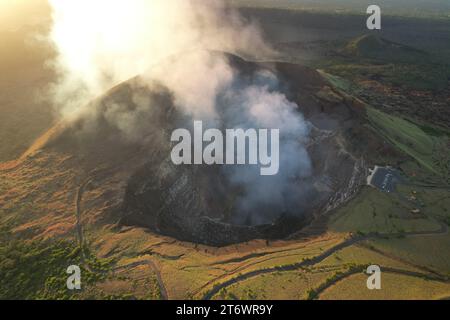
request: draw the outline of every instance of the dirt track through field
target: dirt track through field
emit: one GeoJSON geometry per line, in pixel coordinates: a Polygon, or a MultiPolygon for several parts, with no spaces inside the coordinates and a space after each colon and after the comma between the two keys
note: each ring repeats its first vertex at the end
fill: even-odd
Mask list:
{"type": "Polygon", "coordinates": [[[76,197],[75,213],[76,215],[76,227],[79,244],[80,248],[83,253],[84,243],[84,238],[82,224],[82,210],[81,205],[82,201],[82,197],[85,189],[89,184],[92,180],[89,178],[84,181],[77,190],[76,197]]]}
{"type": "MultiPolygon", "coordinates": [[[[94,178],[92,176],[86,179],[85,179],[83,183],[78,187],[76,195],[75,211],[76,217],[76,227],[79,244],[82,254],[82,258],[84,262],[85,259],[85,254],[84,250],[85,246],[85,239],[83,231],[82,220],[82,202],[83,194],[87,186],[92,182],[94,178]]],[[[136,262],[125,266],[116,267],[113,272],[123,269],[132,268],[136,267],[140,265],[149,265],[155,273],[160,291],[160,294],[163,300],[168,300],[168,295],[165,286],[158,268],[154,262],[150,260],[136,262]]],[[[86,268],[90,269],[89,267],[86,263],[86,268]]]]}
{"type": "Polygon", "coordinates": [[[162,300],[168,300],[168,294],[160,273],[159,270],[156,265],[152,260],[146,259],[148,260],[145,260],[139,261],[122,266],[117,267],[113,269],[113,272],[117,272],[117,271],[129,269],[144,265],[149,265],[155,273],[157,280],[162,300]]]}
{"type": "MultiPolygon", "coordinates": [[[[430,236],[448,234],[448,227],[445,223],[440,223],[441,229],[434,231],[428,231],[410,232],[399,234],[391,234],[387,235],[373,234],[352,237],[314,257],[294,264],[251,271],[245,274],[241,274],[236,277],[214,286],[211,290],[204,295],[203,299],[208,300],[213,298],[221,290],[237,283],[260,275],[278,272],[294,271],[305,267],[309,267],[321,262],[335,253],[346,248],[364,241],[374,239],[384,239],[388,237],[407,237],[430,236]]],[[[81,207],[83,194],[86,188],[93,180],[92,177],[86,179],[77,190],[76,201],[76,218],[77,216],[76,226],[79,243],[84,258],[84,237],[82,223],[82,209],[81,207]]],[[[165,286],[160,273],[154,262],[150,260],[145,260],[122,267],[115,268],[115,270],[133,267],[146,264],[150,266],[156,275],[162,299],[167,300],[168,296],[165,286]]],[[[389,272],[413,276],[428,277],[433,277],[426,274],[412,272],[404,270],[388,268],[383,268],[389,272]]],[[[337,282],[360,271],[344,273],[342,278],[337,278],[337,282]]],[[[230,273],[212,280],[209,285],[227,276],[230,276],[230,273]]],[[[322,292],[332,285],[331,283],[329,286],[318,288],[318,293],[322,292]]]]}
{"type": "MultiPolygon", "coordinates": [[[[292,271],[311,266],[321,262],[335,253],[341,250],[363,241],[374,239],[385,239],[388,237],[410,237],[448,234],[448,225],[441,223],[441,228],[435,231],[417,232],[411,232],[399,234],[391,234],[387,235],[373,234],[362,236],[358,236],[350,238],[339,244],[327,250],[321,254],[310,259],[304,260],[298,263],[284,266],[280,266],[264,269],[255,270],[244,274],[241,274],[236,277],[216,285],[208,292],[203,297],[204,300],[210,300],[223,289],[240,282],[260,275],[273,273],[276,272],[281,272],[292,271]]],[[[425,274],[411,273],[412,276],[428,276],[425,274]]],[[[409,273],[409,271],[401,270],[396,270],[398,274],[400,272],[409,273]]],[[[387,271],[389,268],[385,268],[387,271]]]]}
{"type": "MultiPolygon", "coordinates": [[[[315,289],[315,300],[325,291],[329,288],[341,281],[352,276],[358,274],[366,272],[364,269],[353,269],[355,270],[350,270],[343,273],[337,276],[332,280],[321,285],[315,289]]],[[[383,267],[382,270],[383,273],[389,273],[408,276],[415,277],[423,278],[427,280],[436,281],[447,283],[449,283],[449,280],[446,280],[438,276],[431,276],[427,274],[406,270],[388,267],[383,267]]]]}

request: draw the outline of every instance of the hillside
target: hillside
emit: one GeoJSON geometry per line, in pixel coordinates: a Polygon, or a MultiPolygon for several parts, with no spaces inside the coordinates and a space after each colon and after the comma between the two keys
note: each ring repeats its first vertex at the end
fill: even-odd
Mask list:
{"type": "Polygon", "coordinates": [[[422,62],[427,59],[429,59],[429,55],[425,52],[408,46],[387,40],[373,34],[366,34],[349,42],[342,51],[342,53],[360,58],[372,59],[382,61],[406,63],[422,62]]]}
{"type": "MultiPolygon", "coordinates": [[[[233,4],[239,6],[279,8],[294,10],[301,10],[318,11],[322,12],[364,14],[368,6],[374,4],[369,0],[337,0],[333,1],[323,0],[247,0],[226,0],[233,4]]],[[[420,0],[380,0],[376,3],[391,15],[396,15],[420,17],[439,17],[446,18],[450,13],[450,4],[445,0],[433,0],[424,2],[420,0]]]]}
{"type": "MultiPolygon", "coordinates": [[[[362,154],[389,154],[393,161],[403,160],[402,168],[407,177],[416,176],[415,184],[402,187],[401,194],[386,195],[364,186],[356,195],[349,188],[349,194],[338,193],[334,199],[350,196],[349,201],[333,206],[328,217],[318,215],[310,226],[299,233],[283,240],[252,240],[219,248],[177,239],[177,235],[144,226],[135,218],[134,223],[123,224],[124,206],[130,176],[148,166],[149,152],[114,135],[114,128],[107,126],[86,136],[75,134],[83,121],[61,127],[46,136],[43,143],[14,167],[1,166],[1,254],[8,258],[0,264],[0,272],[6,275],[2,298],[67,298],[164,299],[197,298],[230,299],[241,298],[284,299],[344,298],[341,287],[359,287],[358,276],[368,264],[376,262],[385,269],[394,286],[410,286],[408,293],[383,291],[383,295],[367,293],[367,298],[441,298],[449,295],[448,261],[439,259],[439,249],[431,255],[424,251],[411,251],[414,242],[422,237],[431,243],[438,243],[444,253],[448,248],[448,229],[443,223],[449,216],[441,210],[448,205],[434,200],[449,194],[446,188],[422,186],[422,179],[435,184],[436,177],[413,161],[393,149],[373,134],[383,115],[371,112],[367,115],[363,104],[331,83],[337,83],[336,78],[327,78],[311,69],[283,64],[267,64],[271,70],[276,70],[287,79],[314,79],[315,87],[296,87],[301,93],[296,99],[309,119],[330,127],[330,122],[324,121],[324,115],[347,118],[351,113],[353,120],[347,123],[352,129],[337,135],[335,142],[343,148],[346,138],[361,145],[337,150],[343,157],[340,161],[334,160],[346,182],[343,167],[345,155],[362,154]],[[81,294],[65,291],[65,265],[79,263],[88,279],[81,294]],[[418,192],[424,211],[419,215],[411,213],[417,204],[404,198],[418,192]],[[17,282],[21,274],[31,269],[41,271],[40,276],[17,282]],[[413,252],[421,258],[417,261],[409,258],[413,252]],[[282,290],[267,290],[269,284],[282,290]],[[24,254],[28,262],[22,265],[24,254]]],[[[100,111],[108,106],[107,100],[127,98],[134,79],[113,89],[96,102],[100,111]]],[[[383,128],[382,137],[396,136],[392,128],[383,128]]],[[[144,173],[135,176],[141,180],[150,178],[144,173]]],[[[326,190],[326,181],[316,184],[326,190]]],[[[143,201],[139,206],[144,207],[153,203],[143,201]]],[[[416,130],[409,125],[405,130],[416,130]]],[[[327,145],[332,151],[333,144],[327,145]]]]}
{"type": "MultiPolygon", "coordinates": [[[[3,29],[0,18],[0,37],[6,45],[0,52],[0,299],[136,300],[201,299],[210,300],[285,299],[289,300],[410,299],[450,299],[450,31],[448,19],[408,18],[400,15],[445,17],[449,1],[382,0],[383,10],[404,7],[409,13],[393,10],[383,18],[383,30],[367,33],[365,22],[365,1],[229,0],[241,8],[242,18],[259,25],[272,52],[241,55],[221,51],[201,50],[182,51],[160,60],[143,74],[128,73],[107,90],[94,90],[91,102],[54,106],[48,102],[48,86],[57,80],[46,63],[55,53],[32,36],[46,29],[27,25],[35,20],[27,10],[4,20],[18,27],[3,29]],[[170,156],[176,142],[170,139],[175,129],[184,128],[191,133],[195,119],[203,120],[203,131],[208,128],[280,128],[280,164],[277,176],[261,177],[259,167],[216,165],[175,165],[170,156]],[[376,264],[382,270],[382,289],[367,290],[367,267],[376,264]],[[67,290],[67,266],[80,266],[82,290],[67,290]],[[69,120],[53,113],[61,108],[78,110],[69,120]]],[[[120,55],[99,74],[121,64],[120,55]]],[[[120,10],[105,11],[100,6],[94,14],[124,13],[120,10]]],[[[127,40],[113,34],[120,50],[127,40]]],[[[107,19],[121,31],[124,24],[107,19]]],[[[99,58],[85,70],[96,70],[99,58]]],[[[71,49],[77,58],[81,49],[78,45],[71,49]]],[[[95,27],[85,24],[86,36],[95,27]]],[[[132,55],[134,63],[146,54],[132,55]]],[[[73,31],[77,31],[79,19],[74,19],[73,31]]],[[[18,8],[31,0],[19,0],[18,8]]],[[[33,7],[31,11],[50,17],[33,7]]]]}

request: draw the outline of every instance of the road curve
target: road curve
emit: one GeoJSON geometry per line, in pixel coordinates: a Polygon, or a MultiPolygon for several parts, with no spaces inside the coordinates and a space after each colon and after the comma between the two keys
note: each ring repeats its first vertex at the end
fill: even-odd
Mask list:
{"type": "Polygon", "coordinates": [[[284,271],[293,271],[305,267],[314,265],[324,260],[332,255],[336,252],[359,242],[367,239],[367,237],[357,236],[346,240],[343,242],[325,251],[319,255],[312,258],[304,260],[298,263],[293,264],[284,266],[278,266],[270,268],[256,270],[243,274],[217,285],[211,290],[204,295],[203,300],[209,300],[213,298],[220,290],[236,283],[251,278],[264,274],[275,272],[284,271]]]}
{"type": "MultiPolygon", "coordinates": [[[[314,299],[318,299],[323,292],[337,283],[356,274],[363,273],[366,271],[363,269],[352,269],[354,270],[349,270],[337,276],[333,280],[326,282],[318,287],[318,288],[314,290],[316,295],[314,299]]],[[[383,273],[390,273],[408,276],[414,277],[418,277],[423,278],[427,280],[437,281],[447,283],[449,283],[449,280],[446,280],[438,276],[431,276],[427,274],[406,270],[395,268],[388,267],[384,267],[381,269],[383,273]]]]}
{"type": "Polygon", "coordinates": [[[362,241],[373,239],[382,239],[388,237],[412,237],[432,235],[440,235],[448,233],[448,227],[445,223],[440,223],[441,227],[440,229],[435,231],[413,232],[386,235],[378,234],[359,235],[352,237],[314,257],[294,264],[284,266],[280,266],[264,269],[255,270],[238,276],[216,285],[202,297],[205,300],[210,300],[221,290],[239,282],[261,275],[276,272],[292,271],[309,266],[311,266],[321,262],[335,253],[345,248],[349,247],[362,241]]]}
{"type": "Polygon", "coordinates": [[[159,270],[156,265],[152,260],[147,259],[127,264],[128,265],[119,266],[113,269],[113,272],[118,272],[116,271],[138,267],[136,266],[148,265],[152,268],[156,275],[160,293],[162,300],[168,300],[168,294],[160,273],[159,270]]]}

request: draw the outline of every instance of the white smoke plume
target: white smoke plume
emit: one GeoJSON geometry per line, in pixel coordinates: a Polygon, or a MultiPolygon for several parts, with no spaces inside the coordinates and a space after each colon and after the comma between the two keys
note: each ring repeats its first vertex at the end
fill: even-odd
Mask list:
{"type": "MultiPolygon", "coordinates": [[[[257,224],[271,222],[275,217],[260,208],[272,208],[289,207],[292,194],[298,192],[298,179],[308,176],[311,170],[311,163],[303,145],[308,138],[309,126],[298,111],[298,107],[278,91],[278,80],[272,72],[261,73],[251,81],[242,81],[225,58],[211,52],[217,50],[255,57],[271,53],[270,47],[265,44],[256,24],[246,21],[237,13],[224,5],[222,1],[206,0],[49,0],[53,10],[53,26],[49,37],[58,52],[58,58],[51,63],[60,76],[51,93],[60,115],[67,118],[81,112],[89,114],[90,110],[83,109],[94,98],[101,95],[111,87],[138,75],[144,80],[157,80],[168,88],[173,94],[176,107],[197,120],[214,120],[220,112],[228,128],[281,128],[280,155],[280,175],[266,180],[258,174],[258,169],[251,166],[224,168],[230,183],[243,186],[244,194],[236,201],[242,215],[235,217],[237,223],[257,224]]],[[[106,118],[131,139],[139,139],[139,126],[132,125],[140,122],[118,107],[109,109],[106,118]]],[[[142,96],[142,104],[138,104],[140,118],[150,104],[142,96]]]]}
{"type": "Polygon", "coordinates": [[[264,53],[269,51],[255,25],[244,20],[235,12],[226,7],[221,1],[213,0],[204,1],[199,0],[50,0],[53,22],[50,39],[58,53],[58,58],[50,63],[60,75],[58,83],[51,90],[59,112],[64,116],[77,111],[90,100],[115,85],[127,80],[132,77],[146,73],[168,57],[174,55],[181,57],[171,70],[163,70],[162,74],[170,88],[178,89],[177,95],[181,103],[185,103],[192,107],[192,98],[201,96],[210,97],[214,95],[215,85],[219,85],[222,77],[229,77],[226,65],[213,61],[205,63],[207,57],[196,57],[197,61],[192,61],[193,57],[183,54],[199,49],[246,53],[254,52],[264,53]],[[186,79],[190,82],[188,86],[186,79]]]}
{"type": "Polygon", "coordinates": [[[232,217],[234,222],[238,224],[253,225],[267,224],[272,222],[283,213],[294,215],[302,213],[302,209],[299,205],[309,190],[299,181],[311,175],[312,165],[305,146],[308,141],[311,127],[298,110],[298,106],[294,103],[289,101],[286,96],[278,91],[280,86],[275,75],[268,72],[259,72],[250,83],[240,83],[229,88],[218,103],[225,106],[223,117],[228,126],[236,128],[268,128],[280,130],[280,172],[274,176],[260,176],[259,168],[252,165],[223,167],[225,174],[232,185],[243,187],[243,195],[236,200],[236,214],[232,217]]]}

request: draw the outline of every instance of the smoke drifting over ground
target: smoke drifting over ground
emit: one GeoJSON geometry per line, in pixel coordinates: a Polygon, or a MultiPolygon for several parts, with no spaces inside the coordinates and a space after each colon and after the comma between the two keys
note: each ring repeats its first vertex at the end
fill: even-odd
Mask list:
{"type": "MultiPolygon", "coordinates": [[[[280,173],[273,177],[261,177],[257,166],[224,166],[223,170],[230,184],[243,190],[236,202],[238,215],[232,219],[238,224],[255,224],[270,223],[282,213],[296,211],[290,204],[295,197],[301,197],[305,192],[298,180],[311,175],[311,163],[304,145],[308,138],[310,127],[299,112],[296,105],[288,100],[278,89],[279,84],[276,75],[267,71],[258,73],[250,78],[243,77],[232,67],[227,59],[213,50],[255,56],[270,52],[270,48],[266,46],[256,25],[244,20],[220,1],[178,0],[77,0],[51,0],[54,22],[50,37],[59,53],[58,59],[51,62],[60,75],[59,83],[54,85],[51,93],[60,115],[66,117],[82,114],[86,116],[95,115],[95,110],[86,109],[88,102],[112,87],[137,75],[149,86],[157,82],[163,85],[172,93],[175,107],[194,120],[203,120],[209,127],[224,128],[257,128],[280,129],[280,173]]],[[[139,109],[127,115],[120,106],[109,107],[106,119],[119,129],[127,139],[134,141],[144,140],[146,112],[152,107],[151,101],[137,94],[134,99],[139,109]]]]}

